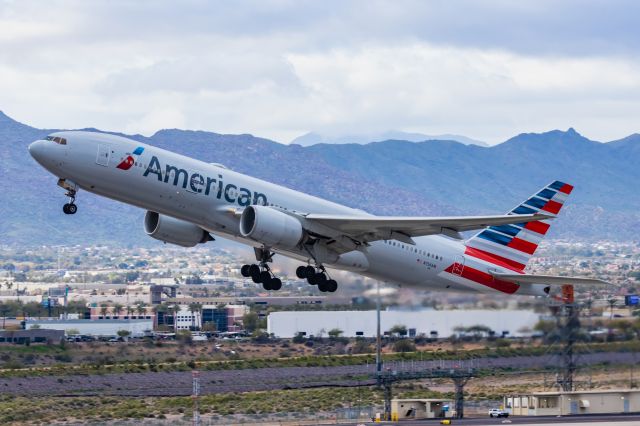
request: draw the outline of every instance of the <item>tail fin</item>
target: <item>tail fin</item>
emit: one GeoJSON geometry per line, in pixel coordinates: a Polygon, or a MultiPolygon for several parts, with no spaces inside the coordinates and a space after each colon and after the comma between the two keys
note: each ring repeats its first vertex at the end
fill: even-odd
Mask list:
{"type": "MultiPolygon", "coordinates": [[[[523,271],[550,227],[549,220],[510,225],[490,226],[466,241],[467,254],[518,272],[523,271]]],[[[531,214],[539,212],[556,216],[561,209],[566,199],[573,189],[573,186],[559,181],[555,181],[545,187],[507,214],[531,214]]]]}

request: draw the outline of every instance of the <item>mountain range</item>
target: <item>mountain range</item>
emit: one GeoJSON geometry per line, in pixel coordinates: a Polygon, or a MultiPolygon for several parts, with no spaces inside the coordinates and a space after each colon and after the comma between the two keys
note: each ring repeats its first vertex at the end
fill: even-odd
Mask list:
{"type": "Polygon", "coordinates": [[[419,142],[435,140],[447,140],[459,142],[468,145],[489,146],[487,143],[464,136],[451,134],[431,135],[398,131],[385,131],[387,132],[354,134],[324,134],[316,132],[310,132],[300,136],[292,140],[290,144],[297,144],[303,146],[310,146],[321,143],[330,144],[345,144],[349,143],[366,144],[377,141],[396,140],[402,140],[412,142],[419,142]]]}
{"type": "MultiPolygon", "coordinates": [[[[550,232],[551,237],[595,240],[599,239],[638,240],[640,236],[640,193],[636,185],[640,180],[640,135],[634,134],[620,140],[604,143],[589,140],[574,130],[521,134],[495,146],[484,147],[447,140],[416,142],[393,140],[363,144],[317,144],[307,147],[296,144],[286,145],[247,134],[227,135],[201,131],[166,129],[147,137],[140,135],[123,135],[136,140],[210,162],[221,163],[239,172],[381,215],[467,215],[504,213],[546,184],[557,179],[571,183],[576,187],[563,211],[550,232]]],[[[40,167],[28,154],[27,147],[30,142],[51,133],[53,129],[37,129],[13,120],[0,112],[0,194],[0,243],[33,246],[43,244],[93,244],[146,245],[154,242],[143,233],[141,210],[80,191],[77,200],[79,211],[74,217],[62,213],[63,190],[56,186],[56,178],[40,167]]]]}

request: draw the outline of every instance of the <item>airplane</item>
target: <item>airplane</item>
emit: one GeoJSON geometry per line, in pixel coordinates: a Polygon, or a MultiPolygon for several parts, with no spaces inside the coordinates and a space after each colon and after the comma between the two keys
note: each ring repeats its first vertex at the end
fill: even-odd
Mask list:
{"type": "Polygon", "coordinates": [[[77,212],[76,198],[80,189],[145,209],[144,230],[151,238],[185,247],[193,247],[213,240],[216,235],[254,247],[256,263],[243,265],[240,273],[268,291],[278,291],[282,286],[282,280],[275,276],[269,265],[276,253],[304,262],[296,270],[297,277],[317,286],[320,292],[336,292],[338,285],[326,268],[354,272],[383,282],[425,290],[542,296],[548,296],[552,285],[607,284],[599,279],[527,274],[525,268],[574,186],[557,180],[551,182],[505,215],[457,217],[399,217],[377,216],[233,171],[218,163],[209,163],[111,134],[82,131],[65,131],[53,133],[28,145],[29,153],[40,165],[58,178],[58,185],[66,190],[68,201],[63,207],[63,213],[72,215],[77,212]],[[478,230],[472,238],[464,239],[460,232],[478,230]]]}

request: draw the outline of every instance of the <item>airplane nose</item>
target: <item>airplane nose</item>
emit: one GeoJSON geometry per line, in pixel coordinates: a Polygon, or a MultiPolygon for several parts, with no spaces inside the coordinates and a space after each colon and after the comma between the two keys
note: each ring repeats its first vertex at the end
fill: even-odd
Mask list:
{"type": "Polygon", "coordinates": [[[32,157],[37,161],[42,164],[42,162],[46,160],[47,141],[42,140],[38,140],[31,143],[28,147],[29,152],[32,157]]]}

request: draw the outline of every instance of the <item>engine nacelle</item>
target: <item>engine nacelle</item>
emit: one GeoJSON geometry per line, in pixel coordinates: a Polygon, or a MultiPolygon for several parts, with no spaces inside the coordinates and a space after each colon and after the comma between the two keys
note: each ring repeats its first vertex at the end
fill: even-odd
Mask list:
{"type": "Polygon", "coordinates": [[[249,238],[269,246],[277,246],[289,248],[295,247],[303,238],[303,230],[301,222],[293,217],[269,207],[256,205],[246,207],[243,212],[240,219],[240,234],[244,237],[249,238]]]}
{"type": "Polygon", "coordinates": [[[146,233],[153,238],[162,241],[186,247],[192,247],[198,244],[213,240],[210,234],[195,224],[168,216],[161,215],[155,212],[147,211],[144,220],[144,228],[146,233]]]}

